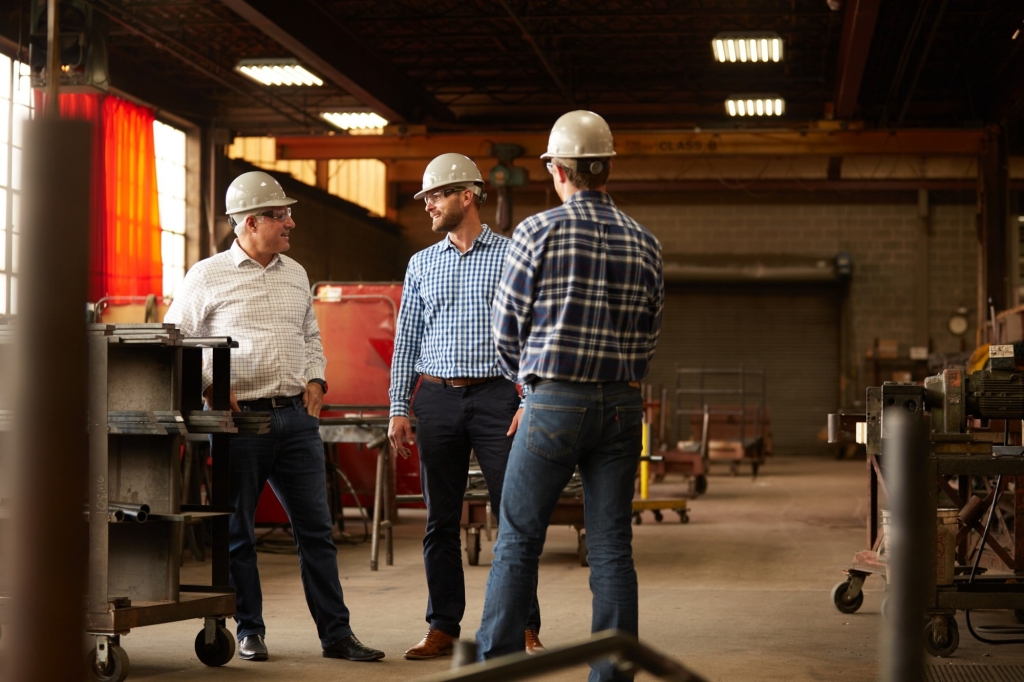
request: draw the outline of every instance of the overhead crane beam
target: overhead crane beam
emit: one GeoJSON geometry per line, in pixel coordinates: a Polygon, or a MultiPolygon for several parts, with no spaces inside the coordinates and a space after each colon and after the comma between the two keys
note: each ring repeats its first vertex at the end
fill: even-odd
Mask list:
{"type": "MultiPolygon", "coordinates": [[[[835,131],[823,130],[786,131],[661,132],[615,132],[615,147],[619,156],[668,156],[701,157],[752,156],[857,156],[866,155],[979,156],[990,132],[980,129],[912,129],[908,130],[835,131]]],[[[496,133],[448,134],[310,137],[277,137],[277,158],[282,160],[301,159],[341,159],[374,158],[384,160],[429,159],[446,152],[456,151],[472,157],[488,157],[494,143],[512,143],[522,147],[526,158],[538,158],[546,149],[548,133],[496,133]]]]}

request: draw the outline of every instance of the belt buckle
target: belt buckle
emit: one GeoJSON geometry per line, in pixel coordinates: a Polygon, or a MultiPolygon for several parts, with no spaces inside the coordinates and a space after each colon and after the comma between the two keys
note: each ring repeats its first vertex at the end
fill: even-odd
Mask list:
{"type": "Polygon", "coordinates": [[[275,396],[270,399],[271,404],[272,408],[277,409],[283,408],[289,406],[290,401],[275,396]]]}
{"type": "Polygon", "coordinates": [[[466,387],[470,385],[470,380],[463,378],[455,378],[448,380],[450,386],[456,388],[466,387]]]}

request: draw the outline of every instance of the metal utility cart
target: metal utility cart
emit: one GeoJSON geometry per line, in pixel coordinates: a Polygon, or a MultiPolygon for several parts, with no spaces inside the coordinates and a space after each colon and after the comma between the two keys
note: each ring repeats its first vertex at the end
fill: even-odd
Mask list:
{"type": "MultiPolygon", "coordinates": [[[[195,640],[195,653],[204,664],[219,667],[235,655],[235,637],[225,626],[225,619],[235,613],[235,595],[228,574],[229,469],[229,437],[237,431],[229,407],[231,339],[184,339],[172,324],[96,325],[89,326],[89,498],[85,507],[89,528],[89,552],[86,633],[96,640],[87,660],[91,680],[120,682],[128,676],[131,664],[119,638],[135,627],[198,618],[206,620],[195,640]],[[210,436],[213,465],[212,505],[181,505],[179,462],[185,433],[204,433],[210,436]],[[184,524],[190,520],[206,517],[213,519],[212,578],[210,585],[180,585],[179,570],[184,524]],[[205,346],[213,356],[213,411],[202,409],[202,355],[205,346]]],[[[259,431],[260,425],[246,424],[242,429],[259,431]]]]}
{"type": "MultiPolygon", "coordinates": [[[[740,465],[749,462],[754,477],[772,449],[768,409],[766,405],[766,378],[764,369],[752,369],[741,366],[734,368],[676,367],[676,381],[675,434],[682,434],[684,419],[691,434],[700,435],[700,440],[692,436],[679,450],[700,456],[706,465],[718,461],[728,462],[733,475],[738,474],[740,465]]],[[[666,455],[666,462],[672,461],[666,455]]]]}
{"type": "Polygon", "coordinates": [[[884,558],[884,531],[877,522],[887,494],[883,475],[886,470],[881,456],[888,410],[898,410],[913,419],[930,421],[927,468],[920,472],[932,515],[938,520],[941,508],[954,506],[957,517],[955,534],[943,539],[935,524],[928,524],[928,538],[936,552],[930,552],[932,569],[924,576],[928,624],[925,631],[925,648],[931,655],[946,657],[958,648],[959,636],[955,615],[958,610],[968,612],[974,609],[1012,609],[1019,618],[1024,614],[1024,449],[1008,426],[995,442],[992,433],[969,431],[967,426],[976,420],[1004,420],[1007,425],[1024,419],[1024,373],[1014,368],[1012,346],[991,346],[991,369],[967,374],[961,369],[948,369],[924,380],[924,385],[888,382],[879,388],[867,388],[866,415],[829,415],[829,440],[838,443],[843,432],[857,432],[857,441],[867,446],[870,501],[868,508],[868,549],[857,553],[845,572],[848,578],[832,589],[832,603],[843,613],[855,613],[863,603],[862,587],[867,577],[874,574],[886,575],[889,567],[884,558]],[[1016,520],[1008,537],[1013,546],[1006,550],[990,532],[1000,498],[1012,480],[1016,488],[1013,506],[1016,520]],[[983,550],[990,548],[1007,570],[1002,576],[978,567],[983,550]],[[996,478],[990,490],[974,484],[996,478]],[[944,567],[938,555],[950,558],[950,565],[944,567]]]}

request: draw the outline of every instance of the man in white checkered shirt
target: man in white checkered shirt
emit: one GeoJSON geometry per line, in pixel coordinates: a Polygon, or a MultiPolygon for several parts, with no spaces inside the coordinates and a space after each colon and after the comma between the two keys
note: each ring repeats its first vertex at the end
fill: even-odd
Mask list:
{"type": "MultiPolygon", "coordinates": [[[[235,510],[230,523],[230,576],[236,591],[236,615],[239,659],[259,661],[268,659],[254,533],[255,509],[264,486],[268,481],[289,515],[299,555],[301,576],[307,603],[316,623],[324,657],[371,661],[385,657],[383,652],[362,645],[352,632],[339,578],[324,476],[323,444],[319,434],[319,411],[327,387],[323,378],[326,366],[305,269],[282,253],[290,248],[291,203],[274,177],[260,171],[240,175],[228,189],[226,201],[229,217],[238,238],[229,250],[197,263],[188,273],[164,320],[178,325],[187,337],[229,336],[240,345],[231,356],[231,410],[271,412],[270,434],[239,434],[231,439],[230,457],[231,503],[235,510]]],[[[204,396],[209,404],[212,377],[204,367],[204,396]]]]}
{"type": "MultiPolygon", "coordinates": [[[[391,373],[389,434],[393,448],[400,453],[413,438],[409,417],[410,398],[419,379],[413,406],[417,420],[416,439],[420,460],[421,483],[427,508],[427,523],[423,543],[425,568],[429,595],[426,614],[429,630],[423,639],[404,654],[410,660],[428,659],[450,654],[466,607],[465,588],[460,543],[460,523],[471,449],[476,454],[495,515],[498,511],[513,433],[517,429],[520,398],[515,384],[502,376],[490,330],[491,305],[510,241],[482,225],[478,209],[484,198],[482,174],[470,158],[450,152],[431,161],[424,174],[422,190],[414,198],[424,199],[434,232],[445,236],[440,242],[412,256],[407,270],[397,328],[391,373]]],[[[541,623],[535,595],[530,618],[525,629],[526,650],[532,652],[542,648],[537,636],[541,623]]]]}

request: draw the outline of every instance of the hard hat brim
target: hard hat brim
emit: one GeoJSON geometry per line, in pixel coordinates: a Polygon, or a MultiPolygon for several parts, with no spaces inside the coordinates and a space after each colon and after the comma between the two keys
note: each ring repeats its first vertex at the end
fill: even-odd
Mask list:
{"type": "Polygon", "coordinates": [[[287,206],[297,203],[296,199],[286,197],[282,199],[276,199],[268,200],[258,205],[226,212],[226,215],[233,215],[241,213],[253,213],[265,208],[273,208],[287,206]]]}
{"type": "Polygon", "coordinates": [[[616,156],[616,152],[614,151],[608,153],[571,154],[560,154],[549,152],[545,153],[539,157],[545,160],[555,158],[577,159],[588,158],[610,158],[616,156]]]}

